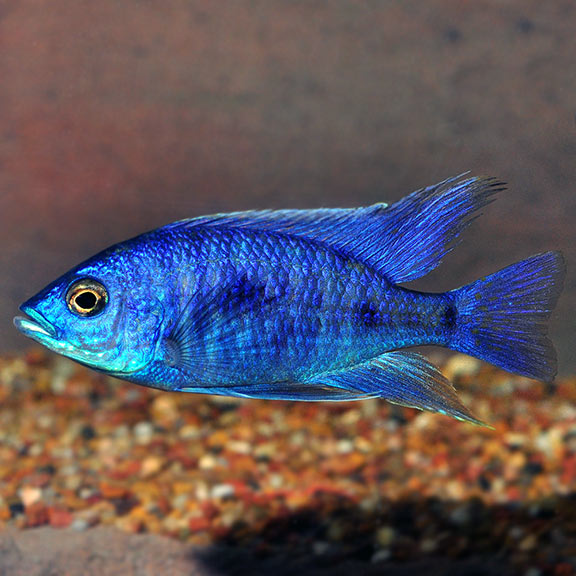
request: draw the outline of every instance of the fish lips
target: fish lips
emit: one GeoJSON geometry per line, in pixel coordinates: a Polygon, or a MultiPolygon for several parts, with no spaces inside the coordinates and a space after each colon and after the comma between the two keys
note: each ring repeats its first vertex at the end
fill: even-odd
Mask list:
{"type": "Polygon", "coordinates": [[[49,322],[36,310],[30,306],[24,304],[19,309],[29,317],[20,316],[16,316],[13,321],[16,328],[24,335],[50,348],[54,348],[54,346],[58,341],[58,334],[56,328],[49,322]]]}

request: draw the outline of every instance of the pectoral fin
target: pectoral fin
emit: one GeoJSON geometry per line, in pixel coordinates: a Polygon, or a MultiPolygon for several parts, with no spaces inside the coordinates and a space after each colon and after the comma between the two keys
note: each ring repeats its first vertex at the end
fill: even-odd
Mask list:
{"type": "Polygon", "coordinates": [[[190,373],[197,373],[200,368],[203,375],[215,381],[226,375],[229,368],[226,365],[226,354],[220,353],[232,346],[247,353],[255,345],[248,336],[238,331],[239,322],[244,315],[252,315],[269,303],[273,297],[266,296],[266,285],[253,283],[245,275],[230,279],[202,294],[195,294],[183,308],[175,323],[168,331],[164,338],[162,345],[165,362],[171,366],[190,373]]]}

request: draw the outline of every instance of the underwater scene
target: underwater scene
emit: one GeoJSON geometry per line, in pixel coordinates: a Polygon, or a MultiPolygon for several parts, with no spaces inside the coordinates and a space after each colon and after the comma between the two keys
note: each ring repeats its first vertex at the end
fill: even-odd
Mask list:
{"type": "Polygon", "coordinates": [[[576,576],[576,355],[574,351],[576,174],[575,37],[576,7],[572,2],[462,2],[246,1],[223,4],[180,0],[115,3],[107,0],[96,3],[5,4],[0,11],[0,220],[0,575],[201,575],[576,576]]]}

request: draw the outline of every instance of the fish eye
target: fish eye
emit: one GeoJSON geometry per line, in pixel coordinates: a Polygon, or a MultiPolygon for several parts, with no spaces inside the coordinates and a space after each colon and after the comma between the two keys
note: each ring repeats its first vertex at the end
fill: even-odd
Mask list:
{"type": "Polygon", "coordinates": [[[83,279],[73,283],[69,288],[66,294],[66,300],[69,310],[78,316],[87,317],[91,317],[96,315],[102,311],[108,302],[108,293],[105,287],[100,283],[91,279],[83,279]]]}

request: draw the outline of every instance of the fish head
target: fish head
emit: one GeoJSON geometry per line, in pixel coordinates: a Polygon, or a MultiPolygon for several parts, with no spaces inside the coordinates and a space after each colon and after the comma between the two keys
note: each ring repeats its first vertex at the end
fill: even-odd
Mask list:
{"type": "Polygon", "coordinates": [[[49,285],[19,307],[26,317],[18,316],[14,319],[14,324],[22,333],[55,352],[73,359],[92,368],[121,377],[140,371],[154,359],[164,314],[161,302],[151,293],[150,286],[140,272],[119,256],[115,250],[72,270],[49,285]]]}

